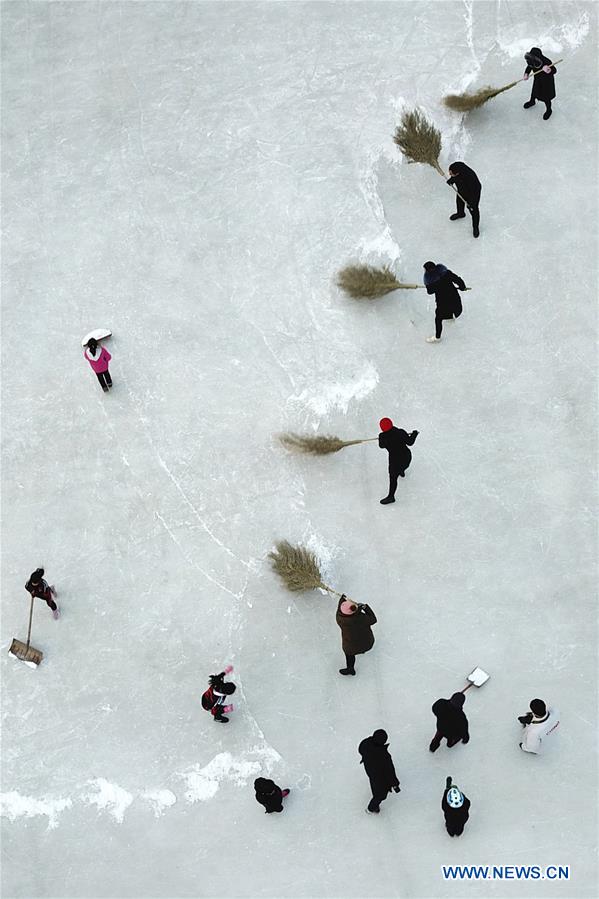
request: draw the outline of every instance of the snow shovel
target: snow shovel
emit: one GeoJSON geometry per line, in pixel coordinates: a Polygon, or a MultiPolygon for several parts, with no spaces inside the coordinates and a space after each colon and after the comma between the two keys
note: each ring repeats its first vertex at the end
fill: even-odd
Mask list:
{"type": "Polygon", "coordinates": [[[27,641],[26,645],[20,640],[13,638],[8,654],[24,662],[31,667],[36,668],[41,662],[43,658],[43,652],[35,648],[30,646],[30,640],[34,600],[32,595],[31,600],[27,641]]]}
{"type": "Polygon", "coordinates": [[[491,678],[489,674],[479,667],[476,667],[466,678],[469,684],[460,692],[464,693],[473,686],[480,687],[486,683],[491,678]]]}
{"type": "Polygon", "coordinates": [[[112,332],[108,329],[104,328],[98,328],[88,333],[82,340],[82,347],[86,347],[90,339],[94,339],[99,342],[112,336],[112,332]]]}

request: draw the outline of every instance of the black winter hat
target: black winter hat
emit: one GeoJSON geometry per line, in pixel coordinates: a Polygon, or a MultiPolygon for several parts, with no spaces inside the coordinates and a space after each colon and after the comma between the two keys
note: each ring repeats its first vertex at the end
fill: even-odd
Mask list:
{"type": "Polygon", "coordinates": [[[539,717],[543,717],[546,713],[546,705],[543,700],[537,699],[533,699],[530,703],[530,709],[535,715],[539,717]]]}
{"type": "Polygon", "coordinates": [[[450,703],[455,707],[461,709],[465,702],[465,696],[463,692],[457,692],[452,695],[450,699],[450,703]]]}
{"type": "Polygon", "coordinates": [[[536,47],[532,47],[530,51],[525,54],[525,59],[528,65],[532,66],[534,68],[540,68],[543,63],[543,55],[541,49],[536,47]]]}
{"type": "Polygon", "coordinates": [[[272,780],[260,777],[260,778],[255,779],[254,784],[255,791],[258,793],[269,793],[273,792],[275,788],[275,784],[272,780]]]}
{"type": "Polygon", "coordinates": [[[377,729],[373,734],[371,739],[375,744],[380,745],[385,745],[388,740],[388,736],[386,732],[382,729],[377,729]]]}

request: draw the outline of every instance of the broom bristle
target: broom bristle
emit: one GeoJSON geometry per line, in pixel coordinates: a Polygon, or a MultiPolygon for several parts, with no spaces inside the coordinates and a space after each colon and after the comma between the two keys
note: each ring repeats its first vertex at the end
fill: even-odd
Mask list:
{"type": "Polygon", "coordinates": [[[279,440],[286,449],[296,452],[318,455],[325,455],[337,452],[346,446],[351,445],[354,441],[344,441],[335,436],[327,435],[318,435],[312,436],[293,433],[284,433],[279,436],[279,440]]]}
{"type": "Polygon", "coordinates": [[[321,578],[318,561],[313,553],[301,546],[293,546],[287,541],[280,541],[275,544],[276,550],[269,553],[273,570],[283,581],[288,590],[292,592],[302,592],[319,588],[324,588],[321,578]]]}
{"type": "Polygon", "coordinates": [[[438,167],[438,160],[441,150],[441,133],[435,126],[431,124],[419,110],[413,110],[402,115],[401,123],[395,131],[394,140],[403,154],[409,161],[428,164],[436,168],[438,167]]]}
{"type": "Polygon", "coordinates": [[[401,287],[401,283],[396,278],[392,271],[387,267],[379,268],[367,265],[348,265],[340,271],[337,277],[337,285],[352,298],[361,299],[370,299],[380,297],[401,287]]]}
{"type": "Polygon", "coordinates": [[[509,89],[515,86],[518,82],[517,81],[500,88],[494,88],[490,86],[485,86],[473,93],[455,94],[448,95],[444,97],[443,102],[446,107],[454,111],[463,112],[467,112],[480,107],[489,100],[509,89]]]}

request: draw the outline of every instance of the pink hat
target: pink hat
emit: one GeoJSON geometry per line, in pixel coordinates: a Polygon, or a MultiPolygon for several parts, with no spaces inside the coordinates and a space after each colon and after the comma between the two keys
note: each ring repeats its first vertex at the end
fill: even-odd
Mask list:
{"type": "Polygon", "coordinates": [[[340,608],[341,613],[347,615],[353,615],[357,611],[357,607],[355,603],[350,601],[346,600],[341,603],[340,608]]]}

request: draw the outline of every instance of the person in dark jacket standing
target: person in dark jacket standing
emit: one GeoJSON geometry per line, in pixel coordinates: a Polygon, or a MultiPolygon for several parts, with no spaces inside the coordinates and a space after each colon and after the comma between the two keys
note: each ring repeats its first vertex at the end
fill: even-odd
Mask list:
{"type": "Polygon", "coordinates": [[[409,447],[413,445],[419,432],[415,430],[408,434],[405,430],[395,427],[391,419],[384,418],[380,420],[381,433],[379,433],[378,442],[379,447],[387,450],[389,455],[389,488],[388,495],[379,502],[384,505],[395,502],[395,494],[399,477],[405,477],[405,472],[411,463],[412,457],[409,447]]]}
{"type": "Polygon", "coordinates": [[[437,720],[437,731],[429,746],[430,752],[435,752],[439,747],[443,738],[447,740],[448,749],[461,741],[465,744],[469,742],[468,720],[463,710],[465,696],[463,692],[458,692],[453,694],[449,700],[441,698],[433,704],[432,711],[437,720]]]}
{"type": "Polygon", "coordinates": [[[397,777],[392,759],[388,750],[388,735],[384,730],[378,729],[369,737],[361,741],[358,750],[367,775],[369,779],[372,792],[372,798],[366,810],[368,812],[378,814],[380,810],[380,803],[386,799],[390,791],[400,793],[400,783],[397,777]]]}
{"type": "Polygon", "coordinates": [[[342,648],[346,658],[346,667],[338,670],[341,675],[355,675],[355,656],[369,651],[374,644],[375,640],[371,627],[378,622],[376,616],[367,604],[356,604],[348,600],[344,593],[339,600],[336,616],[336,621],[342,632],[342,648]]]}
{"type": "Polygon", "coordinates": [[[427,342],[433,343],[441,340],[443,320],[455,320],[462,314],[462,303],[458,290],[465,290],[466,286],[463,280],[443,265],[429,261],[423,264],[424,272],[423,282],[429,295],[434,294],[436,302],[435,323],[435,335],[427,338],[427,342]]]}
{"type": "Polygon", "coordinates": [[[459,836],[463,833],[464,827],[469,817],[470,800],[452,783],[452,778],[447,776],[445,790],[443,795],[441,807],[444,813],[446,829],[450,836],[459,836]]]}
{"type": "Polygon", "coordinates": [[[260,777],[254,781],[255,797],[258,803],[265,807],[265,813],[283,812],[283,798],[289,795],[290,789],[282,789],[278,786],[272,780],[260,777]]]}
{"type": "Polygon", "coordinates": [[[543,55],[540,48],[534,47],[524,56],[527,64],[524,74],[524,80],[528,80],[532,71],[538,72],[533,78],[531,97],[523,106],[524,110],[534,106],[537,100],[543,101],[546,108],[542,118],[547,121],[552,115],[552,101],[556,96],[554,75],[558,72],[550,59],[543,55]]]}
{"type": "Polygon", "coordinates": [[[58,606],[54,600],[57,594],[54,586],[48,585],[43,576],[45,572],[43,568],[37,568],[31,575],[25,585],[25,589],[29,592],[32,597],[43,599],[51,610],[55,620],[59,619],[60,613],[58,606]]]}
{"type": "Polygon", "coordinates": [[[463,162],[458,161],[450,164],[449,171],[450,178],[445,182],[451,186],[455,186],[457,191],[456,200],[456,212],[450,216],[450,220],[454,221],[465,217],[465,205],[467,205],[472,218],[473,234],[474,238],[479,238],[479,228],[480,218],[479,205],[482,186],[475,172],[463,162]]]}

